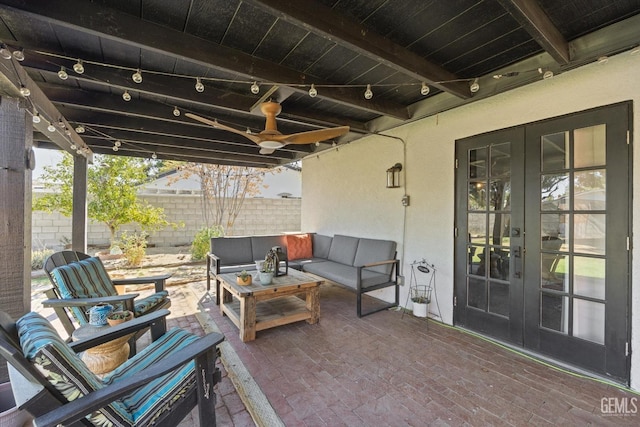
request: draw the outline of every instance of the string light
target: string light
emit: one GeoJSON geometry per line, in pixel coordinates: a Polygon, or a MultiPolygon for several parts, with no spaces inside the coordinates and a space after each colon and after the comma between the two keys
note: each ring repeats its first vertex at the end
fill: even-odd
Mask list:
{"type": "Polygon", "coordinates": [[[58,77],[62,80],[67,80],[68,78],[68,74],[65,69],[65,67],[61,67],[60,70],[59,72],[58,70],[58,77]]]}
{"type": "Polygon", "coordinates": [[[80,125],[76,125],[78,126],[75,129],[76,133],[77,133],[81,134],[85,132],[85,130],[84,126],[80,125]]]}
{"type": "Polygon", "coordinates": [[[122,143],[121,142],[120,140],[116,140],[114,143],[114,146],[119,147],[120,147],[122,143]]]}
{"type": "Polygon", "coordinates": [[[204,92],[205,88],[204,85],[199,77],[196,78],[195,90],[200,93],[204,92]]]}
{"type": "Polygon", "coordinates": [[[77,148],[78,147],[74,144],[73,143],[70,147],[71,150],[76,150],[77,148]]]}
{"type": "Polygon", "coordinates": [[[37,111],[32,117],[32,121],[35,125],[36,124],[41,122],[41,118],[39,113],[37,111]]]}
{"type": "Polygon", "coordinates": [[[364,98],[368,100],[369,100],[373,97],[373,93],[371,89],[371,85],[369,84],[368,83],[366,89],[364,93],[364,98]]]}
{"type": "Polygon", "coordinates": [[[115,145],[112,147],[112,149],[115,153],[116,152],[119,150],[119,147],[115,145]]]}
{"type": "Polygon", "coordinates": [[[602,65],[607,63],[609,59],[608,56],[602,56],[597,59],[597,63],[602,65]]]}
{"type": "Polygon", "coordinates": [[[49,123],[47,127],[47,130],[50,132],[55,132],[56,130],[55,126],[50,122],[49,123]]]}
{"type": "Polygon", "coordinates": [[[173,110],[173,114],[175,117],[179,117],[181,113],[179,109],[178,109],[176,105],[173,110]]]}
{"type": "Polygon", "coordinates": [[[151,157],[153,160],[157,159],[157,155],[154,151],[151,156],[151,157]]]}
{"type": "Polygon", "coordinates": [[[1,44],[0,47],[0,56],[3,58],[8,60],[12,58],[12,54],[6,46],[5,44],[1,44]]]}
{"type": "Polygon", "coordinates": [[[73,70],[78,74],[83,74],[85,70],[83,65],[82,60],[78,59],[76,63],[73,66],[73,70]]]}
{"type": "Polygon", "coordinates": [[[543,79],[549,79],[553,77],[554,75],[553,71],[549,70],[548,70],[543,73],[543,79]]]}
{"type": "Polygon", "coordinates": [[[71,130],[69,130],[69,129],[65,127],[64,131],[65,135],[70,136],[71,136],[71,130]]]}
{"type": "Polygon", "coordinates": [[[132,75],[132,79],[135,83],[139,84],[142,83],[143,79],[140,68],[139,70],[138,68],[137,71],[132,75]]]}
{"type": "Polygon", "coordinates": [[[122,95],[123,100],[127,102],[131,101],[132,97],[131,96],[126,89],[122,95]]]}
{"type": "Polygon", "coordinates": [[[477,78],[475,78],[471,84],[470,87],[470,91],[473,93],[475,93],[479,91],[480,87],[477,78]]]}
{"type": "Polygon", "coordinates": [[[256,81],[254,81],[251,86],[250,89],[252,93],[257,95],[259,93],[260,89],[260,88],[256,81]]]}
{"type": "Polygon", "coordinates": [[[425,96],[429,94],[430,90],[429,86],[424,82],[423,82],[421,86],[421,87],[420,91],[421,95],[425,96]]]}
{"type": "Polygon", "coordinates": [[[15,60],[22,62],[20,61],[24,61],[25,58],[23,48],[21,48],[19,49],[14,51],[12,55],[15,60]]]}
{"type": "Polygon", "coordinates": [[[61,119],[63,118],[60,118],[57,124],[59,128],[65,128],[65,124],[63,120],[61,119]]]}
{"type": "Polygon", "coordinates": [[[311,86],[308,92],[309,96],[313,98],[316,97],[318,93],[316,89],[314,84],[311,84],[311,86]]]}
{"type": "Polygon", "coordinates": [[[29,88],[28,88],[23,85],[21,85],[20,90],[19,88],[20,93],[23,97],[27,97],[30,96],[31,93],[29,88]]]}

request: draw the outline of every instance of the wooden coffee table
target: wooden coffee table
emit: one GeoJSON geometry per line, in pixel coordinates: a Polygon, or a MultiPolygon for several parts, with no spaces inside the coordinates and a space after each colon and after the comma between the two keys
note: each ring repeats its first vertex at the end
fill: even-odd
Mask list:
{"type": "Polygon", "coordinates": [[[241,341],[245,342],[254,340],[258,331],[304,320],[311,324],[317,323],[320,317],[319,286],[324,281],[317,277],[306,274],[290,268],[285,276],[274,277],[272,283],[268,285],[262,285],[255,276],[251,285],[241,286],[236,283],[236,273],[227,273],[218,275],[221,290],[220,309],[222,315],[227,315],[232,322],[239,328],[241,341]],[[304,295],[304,299],[297,297],[304,295]]]}

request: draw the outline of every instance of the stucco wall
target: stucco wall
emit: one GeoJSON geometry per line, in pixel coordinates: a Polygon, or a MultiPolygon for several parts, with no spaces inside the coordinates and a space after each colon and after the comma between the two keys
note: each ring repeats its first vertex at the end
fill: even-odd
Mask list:
{"type": "MultiPolygon", "coordinates": [[[[593,64],[499,95],[397,128],[386,133],[404,139],[404,145],[399,140],[377,136],[372,136],[318,156],[314,155],[303,161],[302,229],[329,234],[344,234],[395,239],[398,243],[404,272],[408,279],[410,262],[424,257],[437,268],[436,283],[437,297],[443,320],[451,325],[453,316],[454,196],[454,165],[455,143],[457,139],[627,100],[634,100],[633,141],[640,141],[640,115],[637,110],[640,97],[640,55],[623,54],[610,58],[606,65],[593,64]],[[385,189],[385,170],[398,161],[403,163],[403,172],[406,188],[385,189]],[[411,197],[411,205],[405,209],[401,206],[400,199],[405,190],[411,197]]],[[[634,262],[632,284],[632,313],[640,313],[640,265],[634,262]]],[[[640,351],[632,352],[631,384],[633,388],[640,389],[640,351]]],[[[632,318],[632,349],[640,347],[640,314],[632,318]]],[[[634,150],[633,186],[639,188],[639,150],[634,150]]],[[[640,222],[635,221],[633,227],[633,247],[639,244],[640,222]]],[[[634,218],[640,217],[640,202],[636,197],[633,202],[634,218]]],[[[401,301],[406,302],[408,285],[401,289],[401,301]]],[[[435,303],[429,309],[437,312],[435,303]]]]}
{"type": "MultiPolygon", "coordinates": [[[[301,200],[290,198],[269,199],[263,198],[251,198],[246,200],[233,228],[226,235],[258,235],[300,230],[300,218],[301,200]]],[[[147,195],[140,197],[155,206],[164,208],[169,222],[184,223],[184,227],[175,228],[169,227],[152,234],[148,240],[150,244],[158,246],[176,246],[191,243],[196,232],[203,226],[201,200],[198,195],[147,195]]],[[[44,248],[59,249],[64,238],[71,239],[71,219],[56,213],[49,214],[41,211],[33,212],[32,227],[33,250],[44,248]]],[[[100,223],[88,222],[88,245],[108,245],[110,235],[107,227],[100,223]]],[[[129,226],[125,226],[121,230],[134,230],[129,226]]]]}

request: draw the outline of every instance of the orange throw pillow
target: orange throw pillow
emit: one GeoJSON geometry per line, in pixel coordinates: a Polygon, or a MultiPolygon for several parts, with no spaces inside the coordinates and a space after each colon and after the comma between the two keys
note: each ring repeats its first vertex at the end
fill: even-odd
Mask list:
{"type": "Polygon", "coordinates": [[[302,235],[286,235],[287,249],[287,254],[289,259],[299,259],[312,258],[313,255],[312,250],[312,244],[311,235],[307,234],[302,235]]]}

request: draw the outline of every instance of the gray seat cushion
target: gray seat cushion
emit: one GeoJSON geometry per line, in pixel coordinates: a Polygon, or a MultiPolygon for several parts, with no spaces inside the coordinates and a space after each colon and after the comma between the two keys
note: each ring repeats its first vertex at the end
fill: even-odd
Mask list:
{"type": "Polygon", "coordinates": [[[267,252],[275,246],[280,246],[286,255],[286,237],[283,235],[269,235],[267,236],[252,236],[251,239],[252,254],[253,260],[264,260],[267,252]]]}
{"type": "Polygon", "coordinates": [[[329,255],[330,250],[332,241],[332,237],[318,234],[313,234],[312,238],[313,256],[316,258],[320,258],[327,259],[329,255]]]}
{"type": "Polygon", "coordinates": [[[222,265],[234,266],[235,265],[253,263],[254,261],[252,255],[251,238],[247,237],[215,237],[211,239],[211,253],[219,257],[222,265]]]}
{"type": "MultiPolygon", "coordinates": [[[[360,266],[376,262],[385,261],[394,259],[396,250],[396,243],[392,241],[384,240],[361,238],[359,241],[358,246],[353,264],[355,266],[360,266]]],[[[389,275],[392,270],[393,264],[388,264],[367,268],[370,270],[389,275]]]]}
{"type": "MultiPolygon", "coordinates": [[[[349,287],[353,289],[357,289],[357,268],[336,262],[329,261],[317,262],[303,265],[303,271],[313,273],[335,282],[349,287]]],[[[370,270],[362,269],[361,283],[362,289],[384,283],[389,282],[389,275],[378,273],[370,270]]]]}
{"type": "Polygon", "coordinates": [[[327,259],[335,262],[352,266],[354,261],[358,245],[359,238],[342,235],[335,235],[332,240],[331,247],[327,259]]]}

